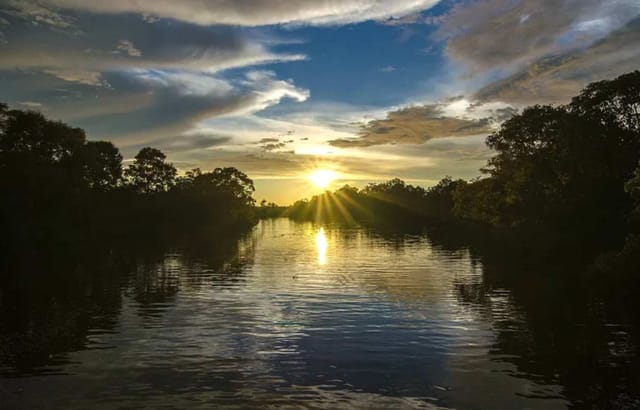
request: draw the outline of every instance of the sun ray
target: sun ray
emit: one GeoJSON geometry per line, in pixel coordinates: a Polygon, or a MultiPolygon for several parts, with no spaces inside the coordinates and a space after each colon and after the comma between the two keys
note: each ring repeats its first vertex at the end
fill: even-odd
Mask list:
{"type": "Polygon", "coordinates": [[[314,202],[316,202],[316,212],[315,221],[318,223],[322,221],[323,219],[323,214],[322,216],[323,210],[323,202],[321,198],[322,197],[318,197],[318,200],[314,202]]]}
{"type": "Polygon", "coordinates": [[[373,214],[371,210],[366,208],[361,204],[351,198],[347,195],[342,192],[339,191],[335,193],[338,196],[358,211],[362,212],[368,218],[372,216],[373,214]]]}
{"type": "Polygon", "coordinates": [[[335,194],[331,194],[330,198],[333,205],[344,218],[348,224],[355,224],[355,219],[351,213],[348,209],[342,202],[339,196],[335,194]]]}

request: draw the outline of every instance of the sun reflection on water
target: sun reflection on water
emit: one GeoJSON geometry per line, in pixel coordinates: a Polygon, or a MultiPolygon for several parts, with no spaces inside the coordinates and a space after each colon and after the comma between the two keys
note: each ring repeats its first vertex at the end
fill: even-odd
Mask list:
{"type": "Polygon", "coordinates": [[[318,265],[326,265],[328,243],[325,232],[323,227],[321,227],[315,236],[315,239],[318,256],[318,265]]]}

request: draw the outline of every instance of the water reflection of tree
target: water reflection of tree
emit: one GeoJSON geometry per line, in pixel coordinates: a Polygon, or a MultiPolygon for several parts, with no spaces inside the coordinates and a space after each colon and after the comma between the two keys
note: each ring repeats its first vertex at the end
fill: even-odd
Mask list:
{"type": "Polygon", "coordinates": [[[120,284],[123,261],[116,261],[105,258],[100,259],[92,258],[92,263],[84,262],[79,265],[68,263],[35,263],[28,266],[13,267],[15,280],[3,284],[0,290],[0,362],[4,368],[3,372],[23,374],[27,373],[58,372],[68,360],[64,353],[86,349],[90,342],[88,336],[90,328],[96,333],[113,331],[121,307],[120,284]]]}
{"type": "MultiPolygon", "coordinates": [[[[599,287],[588,279],[578,257],[552,258],[540,254],[538,259],[526,257],[500,244],[491,244],[485,240],[471,244],[472,255],[482,261],[483,271],[481,280],[466,278],[456,280],[455,287],[459,301],[491,323],[496,334],[492,352],[494,360],[505,361],[515,365],[518,372],[517,376],[547,384],[559,384],[563,386],[563,393],[575,408],[634,408],[640,404],[640,361],[637,354],[638,334],[631,307],[626,304],[620,305],[619,298],[609,299],[599,287]]],[[[434,243],[450,248],[460,247],[461,243],[454,238],[435,235],[434,243]]]]}
{"type": "Polygon", "coordinates": [[[28,263],[2,267],[12,273],[0,286],[0,373],[18,375],[59,372],[71,361],[66,353],[92,348],[92,336],[116,331],[123,304],[123,296],[130,296],[138,305],[137,313],[144,319],[160,317],[164,310],[156,307],[169,303],[180,289],[241,280],[244,265],[251,256],[250,242],[239,255],[238,241],[217,238],[193,237],[192,241],[161,245],[155,242],[149,246],[127,247],[103,252],[99,244],[91,243],[91,249],[75,249],[72,255],[42,255],[28,263]]]}

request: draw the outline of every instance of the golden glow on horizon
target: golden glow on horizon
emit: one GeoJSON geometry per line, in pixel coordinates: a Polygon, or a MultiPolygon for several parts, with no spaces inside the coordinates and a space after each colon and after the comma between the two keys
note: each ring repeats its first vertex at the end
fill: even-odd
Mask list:
{"type": "Polygon", "coordinates": [[[334,171],[323,169],[316,169],[310,174],[309,178],[316,187],[324,189],[327,188],[336,177],[336,173],[334,171]]]}
{"type": "Polygon", "coordinates": [[[325,232],[323,227],[321,227],[315,236],[315,239],[318,257],[318,265],[326,265],[327,254],[328,242],[326,237],[325,232]]]}

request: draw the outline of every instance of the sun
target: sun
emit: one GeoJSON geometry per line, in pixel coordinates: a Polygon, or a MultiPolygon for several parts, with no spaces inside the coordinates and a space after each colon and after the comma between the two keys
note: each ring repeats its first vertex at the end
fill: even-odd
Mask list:
{"type": "Polygon", "coordinates": [[[334,171],[323,169],[315,169],[309,176],[309,178],[316,187],[324,189],[327,188],[336,177],[336,173],[334,171]]]}

